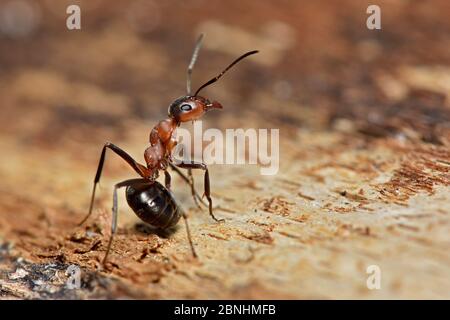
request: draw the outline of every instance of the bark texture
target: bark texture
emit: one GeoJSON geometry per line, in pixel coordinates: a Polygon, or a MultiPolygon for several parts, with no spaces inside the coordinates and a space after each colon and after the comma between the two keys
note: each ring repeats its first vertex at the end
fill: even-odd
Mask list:
{"type": "MultiPolygon", "coordinates": [[[[450,188],[450,42],[449,1],[382,1],[382,31],[372,31],[365,28],[366,1],[300,1],[288,2],[195,1],[188,6],[173,2],[144,6],[145,2],[111,1],[80,1],[84,19],[81,32],[65,30],[65,1],[50,4],[36,4],[42,18],[28,38],[3,37],[0,43],[0,150],[0,295],[1,299],[166,298],[270,299],[293,298],[450,298],[450,188]],[[76,225],[87,212],[92,183],[103,143],[110,140],[142,162],[151,127],[166,116],[166,106],[183,93],[186,70],[194,41],[200,31],[207,33],[194,75],[195,88],[244,51],[260,48],[260,54],[242,63],[203,94],[225,105],[222,111],[208,113],[203,120],[203,128],[280,128],[280,169],[275,176],[261,176],[258,166],[214,165],[210,167],[211,186],[216,216],[227,221],[219,224],[194,206],[188,186],[174,173],[172,184],[177,200],[186,210],[199,259],[192,259],[183,224],[164,233],[142,225],[127,206],[122,190],[119,197],[119,226],[106,271],[100,267],[110,230],[113,184],[135,176],[131,168],[109,152],[93,215],[82,228],[76,225]],[[381,271],[381,290],[369,290],[366,285],[369,265],[378,265],[381,271]],[[69,265],[81,267],[81,288],[73,291],[66,286],[69,265]]],[[[195,173],[197,189],[202,193],[202,175],[195,173]]]]}

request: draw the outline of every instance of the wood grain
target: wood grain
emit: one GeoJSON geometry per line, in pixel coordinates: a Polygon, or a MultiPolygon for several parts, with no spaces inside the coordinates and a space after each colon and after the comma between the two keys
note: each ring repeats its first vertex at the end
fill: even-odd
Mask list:
{"type": "MultiPolygon", "coordinates": [[[[449,69],[447,1],[434,1],[431,10],[401,2],[382,2],[385,15],[382,32],[375,34],[364,28],[365,2],[297,2],[287,5],[235,1],[230,5],[212,1],[195,3],[196,17],[170,3],[158,6],[160,22],[150,32],[134,29],[119,17],[132,7],[126,1],[117,1],[106,10],[92,8],[81,33],[69,33],[59,27],[65,17],[51,14],[52,9],[42,6],[43,19],[35,34],[27,39],[7,39],[0,41],[0,150],[0,295],[1,299],[176,298],[199,299],[403,298],[416,299],[450,299],[450,192],[450,138],[449,69]],[[174,175],[172,184],[177,199],[188,214],[193,238],[200,259],[192,259],[183,224],[168,232],[158,232],[141,224],[127,206],[122,193],[119,198],[119,226],[106,271],[100,266],[109,234],[113,184],[136,175],[113,154],[108,154],[94,213],[85,226],[77,226],[88,208],[92,182],[103,142],[112,141],[141,161],[151,127],[164,116],[171,100],[183,94],[185,72],[199,24],[205,23],[228,39],[236,39],[236,49],[250,50],[260,43],[267,51],[266,57],[244,63],[204,94],[223,103],[224,109],[204,117],[204,128],[280,128],[280,170],[275,176],[261,176],[257,165],[211,165],[212,194],[216,216],[227,220],[219,224],[194,206],[187,185],[174,175]],[[69,264],[82,269],[82,289],[71,290],[65,287],[69,264]],[[372,264],[380,267],[382,276],[381,290],[368,290],[366,268],[372,264]],[[245,19],[232,8],[238,5],[250,13],[245,19]],[[161,23],[176,13],[176,22],[161,23]],[[416,18],[414,27],[404,12],[416,18]],[[281,33],[273,38],[267,30],[281,33]],[[280,24],[265,24],[270,18],[280,24]],[[277,37],[281,42],[272,49],[277,37]]],[[[201,52],[194,76],[195,84],[209,78],[237,54],[220,40],[201,52]]],[[[202,175],[195,174],[197,189],[202,190],[202,175]]]]}

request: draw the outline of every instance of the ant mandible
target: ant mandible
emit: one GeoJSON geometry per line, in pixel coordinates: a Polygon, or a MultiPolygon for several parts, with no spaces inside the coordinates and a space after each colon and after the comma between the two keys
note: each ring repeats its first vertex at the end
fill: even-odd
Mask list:
{"type": "Polygon", "coordinates": [[[184,181],[190,185],[192,196],[196,205],[201,208],[199,202],[205,204],[195,189],[192,173],[192,169],[199,169],[204,170],[204,195],[208,199],[209,214],[217,222],[225,220],[215,218],[212,208],[212,201],[210,193],[210,183],[208,167],[205,163],[192,161],[187,162],[174,160],[171,154],[178,141],[173,137],[176,128],[182,123],[199,119],[208,111],[212,109],[222,109],[222,105],[216,101],[211,102],[207,99],[198,95],[201,90],[219,80],[227,71],[244,58],[258,52],[254,50],[246,53],[235,60],[218,75],[205,83],[192,95],[191,90],[191,74],[196,61],[203,37],[203,33],[197,40],[187,72],[187,94],[175,100],[168,108],[168,119],[160,121],[151,131],[149,138],[150,146],[145,150],[144,155],[147,166],[138,163],[126,152],[110,142],[105,143],[102,150],[96,174],[88,213],[79,225],[83,224],[91,215],[94,203],[96,188],[100,179],[105,159],[106,150],[110,149],[128,163],[141,178],[122,181],[114,186],[113,197],[111,234],[102,264],[105,265],[117,227],[118,207],[117,202],[117,189],[126,187],[126,195],[127,203],[141,220],[150,225],[161,229],[165,229],[175,226],[182,216],[184,220],[188,239],[194,257],[197,257],[192,241],[186,215],[177,203],[170,191],[171,181],[171,174],[167,171],[169,167],[182,177],[184,181]],[[165,188],[157,180],[160,170],[164,170],[165,180],[165,188]],[[188,169],[187,176],[177,168],[188,169]]]}

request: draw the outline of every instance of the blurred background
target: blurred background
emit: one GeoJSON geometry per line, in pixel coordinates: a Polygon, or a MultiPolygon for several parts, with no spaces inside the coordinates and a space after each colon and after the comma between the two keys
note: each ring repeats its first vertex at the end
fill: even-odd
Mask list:
{"type": "MultiPolygon", "coordinates": [[[[105,233],[99,232],[94,240],[71,234],[87,208],[92,181],[103,142],[112,141],[141,161],[151,128],[167,115],[167,106],[185,92],[186,70],[196,38],[201,33],[206,34],[193,76],[194,89],[209,79],[240,54],[257,48],[261,52],[240,64],[202,94],[223,104],[224,110],[209,113],[202,121],[205,128],[280,128],[280,173],[275,177],[261,177],[255,167],[213,166],[211,188],[220,213],[241,231],[230,231],[210,224],[207,214],[190,209],[194,228],[208,230],[198,235],[199,251],[207,252],[211,246],[206,240],[228,244],[208,254],[202,268],[171,256],[170,263],[144,254],[149,235],[138,234],[124,222],[117,241],[115,275],[127,283],[146,285],[123,295],[134,297],[241,297],[245,298],[360,297],[449,297],[441,280],[448,275],[449,258],[441,246],[448,242],[448,197],[439,198],[439,220],[442,229],[433,236],[416,226],[438,255],[430,258],[432,285],[419,289],[392,276],[388,291],[377,293],[364,291],[364,281],[353,284],[354,269],[363,272],[367,257],[381,256],[394,243],[409,244],[410,233],[392,242],[360,244],[372,253],[347,259],[337,271],[320,275],[333,255],[319,239],[327,228],[329,245],[338,234],[371,228],[375,214],[406,207],[409,197],[424,193],[423,200],[404,209],[424,213],[428,199],[439,187],[448,193],[450,128],[450,2],[445,0],[422,1],[402,0],[379,1],[238,1],[194,0],[190,1],[22,0],[0,0],[0,8],[0,234],[0,242],[13,243],[15,249],[5,256],[22,256],[36,264],[54,261],[77,263],[88,270],[97,268],[103,251],[92,247],[105,233]],[[221,273],[221,249],[239,252],[222,262],[233,273],[253,258],[256,271],[246,264],[242,277],[214,278],[221,273]],[[297,223],[311,214],[312,225],[275,232],[289,223],[285,220],[270,221],[257,215],[267,213],[280,217],[295,216],[297,223]],[[366,29],[367,8],[371,3],[381,6],[381,30],[366,29]],[[66,29],[67,7],[73,3],[81,7],[81,30],[66,29]],[[358,212],[361,203],[375,211],[369,220],[364,214],[356,228],[350,228],[344,214],[358,212]],[[329,172],[307,171],[335,161],[331,169],[359,170],[344,178],[329,172]],[[275,256],[294,257],[290,263],[279,259],[280,269],[266,269],[277,264],[267,255],[257,256],[260,246],[275,256]],[[310,256],[291,248],[298,244],[319,250],[310,256]],[[276,246],[285,243],[272,234],[289,234],[289,244],[278,252],[276,246]],[[361,183],[354,190],[360,197],[346,197],[350,183],[361,183]],[[233,236],[242,235],[250,243],[233,242],[233,236]],[[188,270],[184,278],[178,274],[181,265],[188,270]],[[87,246],[85,254],[76,253],[78,246],[87,246]],[[249,217],[258,221],[247,231],[249,217]],[[239,213],[255,209],[254,216],[239,213]],[[197,292],[200,285],[208,289],[203,293],[197,292]],[[313,239],[321,244],[307,246],[313,239]]],[[[101,230],[108,226],[111,185],[133,174],[124,163],[109,156],[98,203],[101,230]]],[[[171,238],[149,238],[169,254],[187,256],[183,228],[171,238]]],[[[401,263],[385,260],[392,270],[400,270],[429,249],[420,246],[401,263]]],[[[188,188],[176,178],[176,196],[188,208],[192,207],[188,188]]],[[[420,275],[428,268],[421,264],[416,271],[420,275]]],[[[354,248],[349,244],[340,250],[350,253],[354,248]]],[[[120,210],[130,213],[122,198],[120,210]]]]}

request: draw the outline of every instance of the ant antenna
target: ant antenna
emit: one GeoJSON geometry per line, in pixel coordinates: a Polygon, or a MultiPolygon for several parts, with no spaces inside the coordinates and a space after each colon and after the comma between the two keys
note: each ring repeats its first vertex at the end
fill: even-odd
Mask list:
{"type": "Polygon", "coordinates": [[[214,83],[220,79],[227,71],[240,61],[250,55],[255,54],[259,52],[258,50],[254,50],[244,54],[235,60],[218,75],[210,80],[204,84],[198,89],[194,95],[195,96],[197,96],[200,91],[204,88],[214,83]]]}
{"type": "Polygon", "coordinates": [[[191,94],[191,77],[194,66],[198,57],[198,55],[202,42],[202,40],[204,36],[204,35],[202,32],[197,40],[188,68],[187,73],[187,95],[190,96],[191,94]]]}

